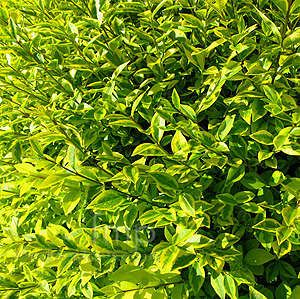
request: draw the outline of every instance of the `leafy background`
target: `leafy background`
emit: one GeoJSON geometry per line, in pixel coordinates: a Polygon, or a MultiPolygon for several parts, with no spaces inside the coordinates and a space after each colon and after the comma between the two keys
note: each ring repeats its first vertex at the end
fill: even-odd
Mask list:
{"type": "Polygon", "coordinates": [[[52,0],[12,1],[2,0],[0,8],[0,85],[1,129],[0,168],[1,172],[0,223],[0,291],[2,298],[257,298],[295,299],[300,297],[299,277],[300,219],[300,181],[299,177],[300,135],[299,82],[300,0],[245,1],[229,0],[177,0],[149,1],[52,0]]]}

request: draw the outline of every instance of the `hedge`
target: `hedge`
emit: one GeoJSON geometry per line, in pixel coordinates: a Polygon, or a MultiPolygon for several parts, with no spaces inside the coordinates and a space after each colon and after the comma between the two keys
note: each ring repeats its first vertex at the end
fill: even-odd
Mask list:
{"type": "Polygon", "coordinates": [[[149,298],[293,299],[300,298],[300,142],[300,76],[300,0],[132,0],[18,0],[2,0],[0,7],[0,206],[0,298],[86,298],[145,299],[149,298]]]}

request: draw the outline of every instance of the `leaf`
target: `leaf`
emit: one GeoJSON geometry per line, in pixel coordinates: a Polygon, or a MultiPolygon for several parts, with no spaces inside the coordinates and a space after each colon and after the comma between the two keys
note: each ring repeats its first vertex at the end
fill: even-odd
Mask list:
{"type": "Polygon", "coordinates": [[[189,282],[196,295],[198,294],[204,282],[205,278],[205,271],[203,267],[200,263],[201,262],[194,262],[189,269],[189,282]]]}
{"type": "Polygon", "coordinates": [[[127,200],[127,195],[123,194],[122,192],[118,192],[113,190],[107,190],[102,192],[88,205],[87,209],[113,211],[124,202],[127,200]]]}
{"type": "Polygon", "coordinates": [[[264,230],[264,231],[272,233],[276,233],[276,230],[281,226],[279,222],[273,219],[265,219],[261,221],[253,226],[254,229],[264,230]]]}
{"type": "Polygon", "coordinates": [[[213,135],[208,132],[204,131],[201,131],[198,136],[199,140],[203,146],[208,147],[212,146],[217,140],[216,139],[213,135]]]}
{"type": "Polygon", "coordinates": [[[161,117],[158,113],[155,113],[151,121],[151,133],[154,139],[158,142],[160,142],[164,134],[164,131],[158,127],[164,127],[165,125],[165,119],[161,117]]]}
{"type": "Polygon", "coordinates": [[[75,171],[76,167],[76,157],[75,153],[76,151],[76,147],[73,145],[69,145],[66,158],[69,163],[73,170],[74,169],[75,171]]]}
{"type": "Polygon", "coordinates": [[[185,156],[186,153],[189,149],[188,143],[186,139],[183,134],[179,131],[176,131],[176,132],[173,138],[172,137],[171,147],[174,154],[178,152],[182,152],[185,156]]]}
{"type": "Polygon", "coordinates": [[[290,12],[296,14],[294,13],[299,13],[300,1],[300,0],[297,0],[293,1],[293,2],[291,6],[290,12]]]}
{"type": "Polygon", "coordinates": [[[13,19],[11,18],[9,18],[9,29],[11,34],[14,39],[17,39],[17,28],[15,23],[13,19]]]}
{"type": "MultiPolygon", "coordinates": [[[[259,162],[260,162],[269,158],[273,155],[273,152],[271,152],[264,150],[262,150],[258,152],[258,158],[259,162]]],[[[273,139],[275,140],[277,136],[273,139]]],[[[273,142],[275,142],[274,140],[273,142]]]]}
{"type": "Polygon", "coordinates": [[[180,106],[180,98],[176,90],[177,89],[173,89],[172,96],[172,101],[175,108],[179,110],[181,109],[180,106]]]}
{"type": "Polygon", "coordinates": [[[216,197],[220,200],[226,204],[232,205],[236,205],[237,203],[233,195],[226,193],[222,194],[218,194],[216,197]]]}
{"type": "Polygon", "coordinates": [[[35,153],[36,153],[40,156],[43,156],[43,151],[41,146],[38,140],[32,139],[29,140],[31,146],[35,153]]]}
{"type": "Polygon", "coordinates": [[[177,182],[174,177],[173,178],[170,174],[162,172],[149,172],[149,176],[160,186],[163,188],[170,190],[177,190],[179,187],[177,182]]]}
{"type": "Polygon", "coordinates": [[[261,293],[254,288],[255,287],[249,286],[250,299],[269,299],[266,297],[261,293]]]}
{"type": "Polygon", "coordinates": [[[194,199],[190,194],[186,193],[181,193],[178,198],[179,198],[179,204],[183,211],[187,213],[189,215],[193,217],[195,217],[195,204],[194,199]]]}
{"type": "Polygon", "coordinates": [[[237,285],[235,281],[230,275],[226,274],[225,273],[224,280],[224,284],[226,293],[228,294],[231,299],[238,299],[237,289],[237,285]]]}
{"type": "Polygon", "coordinates": [[[262,20],[266,27],[267,27],[272,31],[276,38],[279,45],[281,42],[281,35],[279,30],[275,24],[263,14],[260,10],[255,7],[254,7],[257,12],[262,19],[262,20]]]}
{"type": "Polygon", "coordinates": [[[54,185],[64,180],[65,178],[64,176],[54,175],[56,174],[52,174],[50,175],[39,185],[38,189],[44,189],[54,185]]]}
{"type": "Polygon", "coordinates": [[[136,109],[142,100],[145,94],[145,92],[141,94],[140,94],[134,102],[132,106],[131,113],[131,117],[135,116],[134,115],[134,113],[136,109]]]}
{"type": "Polygon", "coordinates": [[[291,228],[285,227],[279,227],[276,231],[276,236],[278,243],[278,245],[280,245],[286,240],[290,237],[293,232],[293,228],[289,227],[291,228]]]}
{"type": "Polygon", "coordinates": [[[294,221],[300,214],[300,209],[296,208],[292,208],[294,207],[288,205],[282,209],[282,216],[287,226],[291,226],[290,225],[295,222],[294,221]]]}
{"type": "Polygon", "coordinates": [[[192,121],[197,122],[197,119],[196,114],[193,108],[187,105],[185,105],[181,104],[180,107],[180,111],[186,116],[192,120],[192,121]]]}
{"type": "Polygon", "coordinates": [[[112,80],[116,79],[122,72],[129,63],[131,61],[128,61],[118,66],[113,73],[111,79],[112,80]]]}
{"type": "Polygon", "coordinates": [[[243,191],[236,193],[234,196],[235,201],[239,204],[241,204],[251,201],[255,196],[255,194],[253,192],[249,191],[243,191]]]}
{"type": "Polygon", "coordinates": [[[142,225],[147,224],[149,224],[158,220],[162,218],[163,216],[163,214],[158,210],[149,210],[144,213],[139,217],[139,221],[140,221],[142,225]]]}
{"type": "Polygon", "coordinates": [[[288,9],[288,5],[289,5],[287,0],[272,0],[273,3],[282,11],[285,16],[286,14],[288,9]]]}
{"type": "Polygon", "coordinates": [[[167,1],[168,0],[162,0],[156,7],[153,12],[152,15],[152,19],[156,14],[162,7],[167,1]]]}
{"type": "Polygon", "coordinates": [[[173,245],[163,251],[161,257],[160,255],[160,260],[161,268],[165,270],[165,269],[169,269],[173,266],[175,259],[176,261],[177,256],[179,253],[179,249],[177,246],[173,245]]]}
{"type": "Polygon", "coordinates": [[[300,44],[300,32],[298,31],[296,31],[294,32],[288,36],[283,40],[283,48],[289,48],[291,46],[296,46],[299,42],[300,44]]]}
{"type": "Polygon", "coordinates": [[[81,286],[81,290],[85,297],[88,298],[92,299],[93,297],[93,290],[92,286],[90,282],[88,282],[85,286],[81,286]]]}
{"type": "Polygon", "coordinates": [[[148,143],[144,143],[139,145],[133,150],[132,156],[138,155],[147,156],[167,156],[167,153],[162,149],[158,146],[154,144],[148,143]]]}
{"type": "Polygon", "coordinates": [[[281,103],[281,99],[279,94],[278,93],[274,88],[267,85],[264,85],[262,86],[265,93],[268,99],[269,98],[272,102],[277,103],[281,103]]]}
{"type": "Polygon", "coordinates": [[[288,155],[295,156],[300,156],[300,145],[298,143],[292,142],[288,142],[290,143],[285,143],[285,144],[281,146],[281,151],[288,155]]]}
{"type": "Polygon", "coordinates": [[[218,295],[221,299],[225,299],[226,293],[225,293],[224,276],[221,274],[220,274],[216,276],[212,275],[211,278],[211,284],[213,288],[218,295]]]}
{"type": "Polygon", "coordinates": [[[222,141],[224,141],[226,137],[229,133],[233,126],[236,115],[228,115],[222,122],[219,127],[217,133],[217,138],[222,141]]]}
{"type": "Polygon", "coordinates": [[[300,286],[298,285],[296,286],[295,286],[293,290],[291,295],[290,295],[289,299],[298,299],[300,296],[300,286]]]}
{"type": "Polygon", "coordinates": [[[57,270],[57,275],[59,276],[65,272],[68,269],[72,266],[74,259],[76,255],[77,254],[67,254],[69,255],[65,256],[59,264],[57,270]]]}
{"type": "Polygon", "coordinates": [[[269,145],[273,144],[274,136],[269,132],[265,130],[261,130],[259,131],[254,133],[250,135],[251,138],[258,142],[262,144],[269,145]]]}
{"type": "Polygon", "coordinates": [[[2,273],[0,273],[0,285],[5,287],[6,288],[18,288],[18,285],[14,278],[10,275],[2,273]]]}
{"type": "Polygon", "coordinates": [[[68,193],[64,196],[62,203],[62,205],[65,215],[67,215],[73,211],[76,207],[80,201],[80,193],[77,191],[72,191],[68,193]]]}
{"type": "Polygon", "coordinates": [[[251,172],[247,172],[240,181],[246,188],[251,189],[259,189],[265,186],[266,186],[266,184],[261,176],[260,177],[257,173],[251,172]]]}
{"type": "Polygon", "coordinates": [[[244,161],[246,161],[247,157],[247,144],[243,137],[236,135],[232,136],[230,136],[229,147],[230,151],[236,156],[240,158],[244,161]]]}
{"type": "Polygon", "coordinates": [[[282,260],[279,263],[280,274],[286,277],[294,279],[292,278],[297,278],[297,276],[296,271],[295,271],[293,266],[290,264],[282,260]]]}
{"type": "Polygon", "coordinates": [[[113,126],[132,127],[138,129],[139,131],[143,131],[139,125],[131,119],[127,118],[125,118],[123,119],[113,121],[112,120],[109,124],[113,126]]]}
{"type": "Polygon", "coordinates": [[[275,256],[271,254],[267,251],[263,249],[256,248],[251,250],[245,255],[244,261],[251,266],[255,266],[262,265],[276,258],[275,257],[275,256]]]}

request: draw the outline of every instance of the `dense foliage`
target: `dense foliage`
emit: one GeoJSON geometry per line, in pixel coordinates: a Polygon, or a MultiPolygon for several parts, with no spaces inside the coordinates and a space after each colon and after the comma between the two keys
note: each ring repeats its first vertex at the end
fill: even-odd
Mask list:
{"type": "Polygon", "coordinates": [[[300,66],[300,0],[151,0],[147,1],[131,0],[2,0],[0,10],[0,170],[1,175],[0,220],[0,298],[173,298],[290,299],[300,298],[300,170],[299,166],[300,144],[299,70],[300,66]]]}

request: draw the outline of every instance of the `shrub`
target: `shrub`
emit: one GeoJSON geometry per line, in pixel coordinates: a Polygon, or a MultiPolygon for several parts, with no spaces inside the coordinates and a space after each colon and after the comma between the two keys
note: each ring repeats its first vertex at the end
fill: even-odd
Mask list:
{"type": "Polygon", "coordinates": [[[1,38],[0,43],[1,148],[0,152],[1,190],[0,293],[3,298],[243,298],[300,298],[299,278],[300,214],[299,144],[300,132],[299,84],[300,0],[245,1],[229,0],[165,0],[161,1],[51,0],[2,0],[0,11],[1,38]]]}

